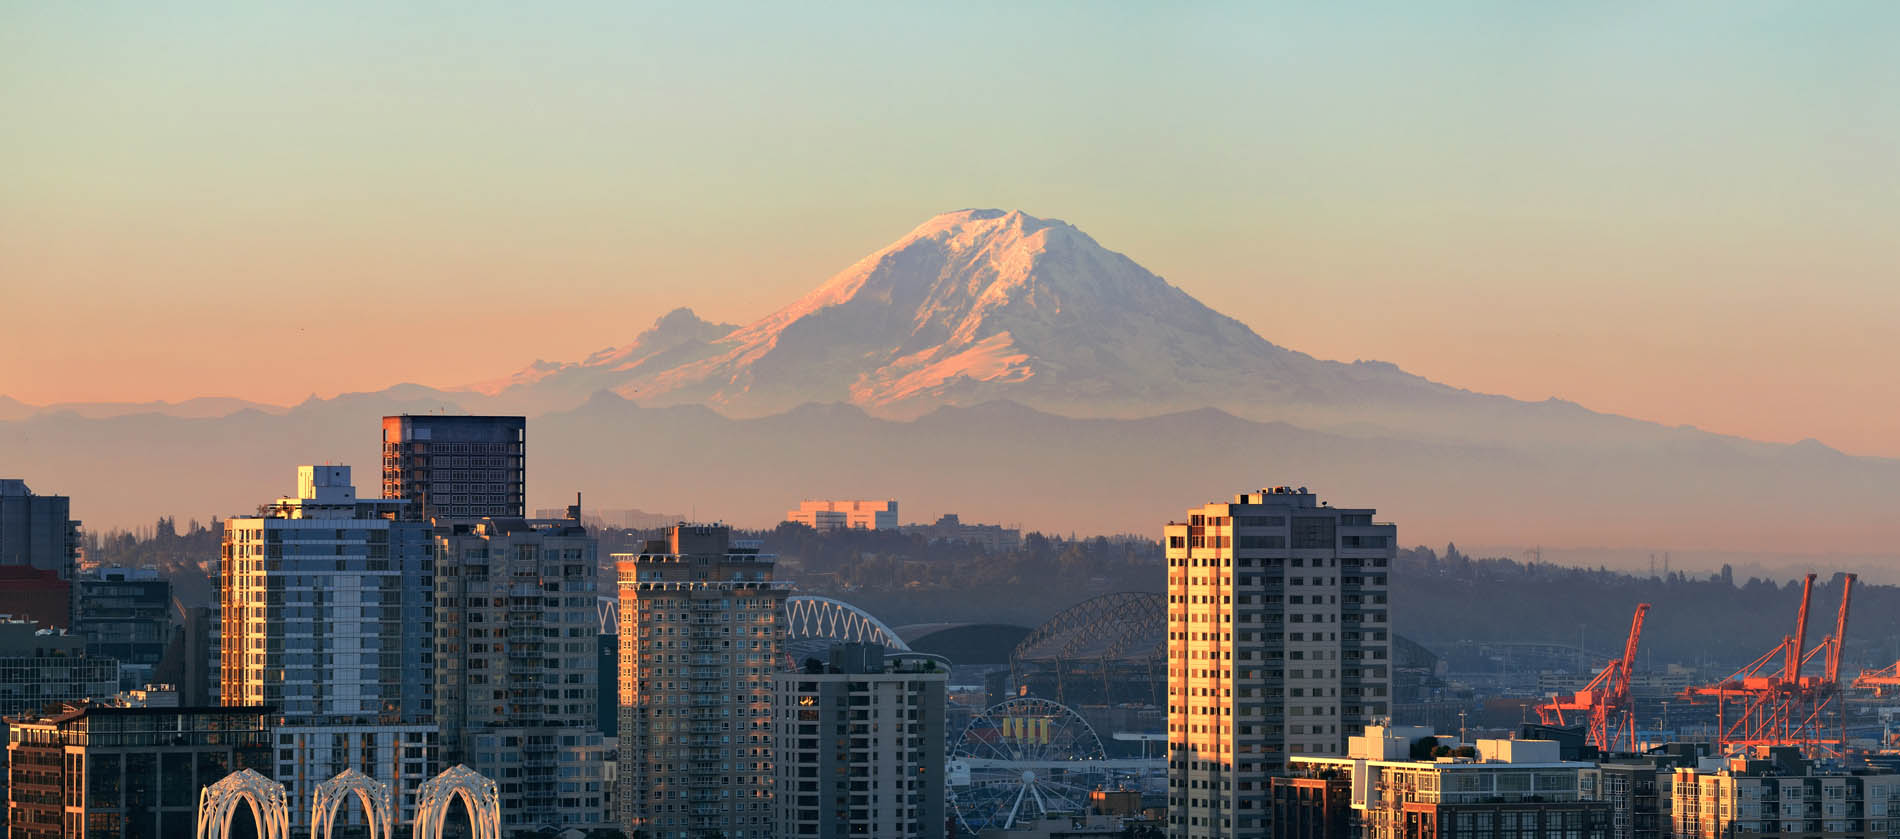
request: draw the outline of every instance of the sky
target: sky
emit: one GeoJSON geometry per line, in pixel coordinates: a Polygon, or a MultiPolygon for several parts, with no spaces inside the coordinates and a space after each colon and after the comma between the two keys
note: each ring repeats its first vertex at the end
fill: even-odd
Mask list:
{"type": "Polygon", "coordinates": [[[495,378],[538,358],[566,361],[626,340],[675,306],[732,323],[759,318],[938,212],[978,205],[1065,219],[1277,343],[1325,358],[1386,360],[1443,383],[1530,399],[1558,396],[1599,410],[1776,441],[1816,438],[1850,452],[1900,457],[1900,61],[1900,3],[897,4],[340,3],[294,9],[271,3],[7,3],[0,16],[0,393],[34,404],[234,396],[278,404],[413,381],[445,388],[495,378]]]}

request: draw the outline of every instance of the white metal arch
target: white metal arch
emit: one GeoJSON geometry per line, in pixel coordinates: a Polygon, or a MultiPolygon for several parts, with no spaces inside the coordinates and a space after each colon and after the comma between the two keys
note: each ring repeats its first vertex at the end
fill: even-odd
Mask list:
{"type": "Polygon", "coordinates": [[[908,651],[909,647],[893,630],[874,616],[851,604],[831,598],[807,595],[793,595],[784,600],[784,614],[787,640],[817,639],[851,643],[877,643],[892,651],[908,651]]]}
{"type": "MultiPolygon", "coordinates": [[[[877,643],[892,651],[910,651],[908,645],[888,626],[874,616],[851,604],[831,598],[811,595],[793,595],[786,598],[781,616],[787,631],[786,640],[826,640],[842,642],[877,643]]],[[[615,598],[601,597],[596,601],[601,634],[619,634],[619,604],[615,598]]]]}
{"type": "Polygon", "coordinates": [[[398,822],[389,785],[374,779],[354,769],[348,769],[329,780],[317,785],[313,799],[311,839],[330,839],[338,819],[339,811],[353,793],[362,804],[368,831],[368,839],[394,839],[394,832],[398,822]]]}
{"type": "Polygon", "coordinates": [[[447,815],[458,796],[465,802],[470,816],[473,839],[500,839],[499,797],[496,783],[462,764],[458,764],[420,785],[417,794],[417,813],[412,832],[413,839],[441,839],[447,815]]]}
{"type": "Polygon", "coordinates": [[[244,769],[202,789],[197,814],[196,839],[226,839],[239,806],[248,804],[257,826],[258,839],[289,839],[289,817],[285,787],[250,769],[244,769]]]}

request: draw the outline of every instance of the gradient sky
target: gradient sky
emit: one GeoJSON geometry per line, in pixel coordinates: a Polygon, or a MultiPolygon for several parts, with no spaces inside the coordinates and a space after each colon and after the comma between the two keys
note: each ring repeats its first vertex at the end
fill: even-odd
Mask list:
{"type": "Polygon", "coordinates": [[[567,360],[624,340],[676,305],[735,322],[763,315],[941,210],[988,205],[1066,219],[1278,343],[1327,358],[1380,358],[1449,384],[1532,399],[1556,395],[1602,410],[1777,441],[1814,437],[1853,453],[1900,453],[1900,3],[1610,3],[1262,4],[706,4],[340,3],[295,10],[250,3],[7,3],[0,17],[0,392],[32,403],[236,396],[277,403],[412,380],[447,387],[500,376],[536,358],[567,360]]]}

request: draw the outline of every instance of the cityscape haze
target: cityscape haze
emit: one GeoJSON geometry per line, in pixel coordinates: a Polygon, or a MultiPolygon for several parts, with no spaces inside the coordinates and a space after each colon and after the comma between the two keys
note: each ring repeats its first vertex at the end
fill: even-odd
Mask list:
{"type": "Polygon", "coordinates": [[[1515,3],[774,5],[770,3],[160,6],[11,5],[0,17],[0,722],[0,823],[9,839],[1705,839],[1895,839],[1900,818],[1900,329],[1900,6],[1868,2],[1649,6],[1515,3]]]}

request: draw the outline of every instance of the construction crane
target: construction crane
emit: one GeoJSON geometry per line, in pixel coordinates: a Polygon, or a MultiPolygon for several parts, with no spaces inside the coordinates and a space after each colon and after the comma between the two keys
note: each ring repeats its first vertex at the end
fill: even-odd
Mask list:
{"type": "Polygon", "coordinates": [[[1630,753],[1636,750],[1634,711],[1630,696],[1630,682],[1642,629],[1650,604],[1644,603],[1636,607],[1622,657],[1611,661],[1582,690],[1570,695],[1557,697],[1537,707],[1541,722],[1546,725],[1563,726],[1574,720],[1587,725],[1589,744],[1603,752],[1612,752],[1620,744],[1630,753]]]}
{"type": "Polygon", "coordinates": [[[1681,695],[1692,702],[1714,702],[1717,706],[1717,746],[1724,752],[1746,747],[1791,745],[1810,750],[1836,751],[1845,741],[1844,716],[1841,712],[1840,670],[1852,591],[1857,575],[1845,574],[1834,632],[1812,648],[1805,647],[1808,616],[1815,574],[1805,576],[1795,632],[1765,654],[1717,684],[1688,688],[1681,695]],[[1804,676],[1801,671],[1818,654],[1823,664],[1822,676],[1804,676]]]}

